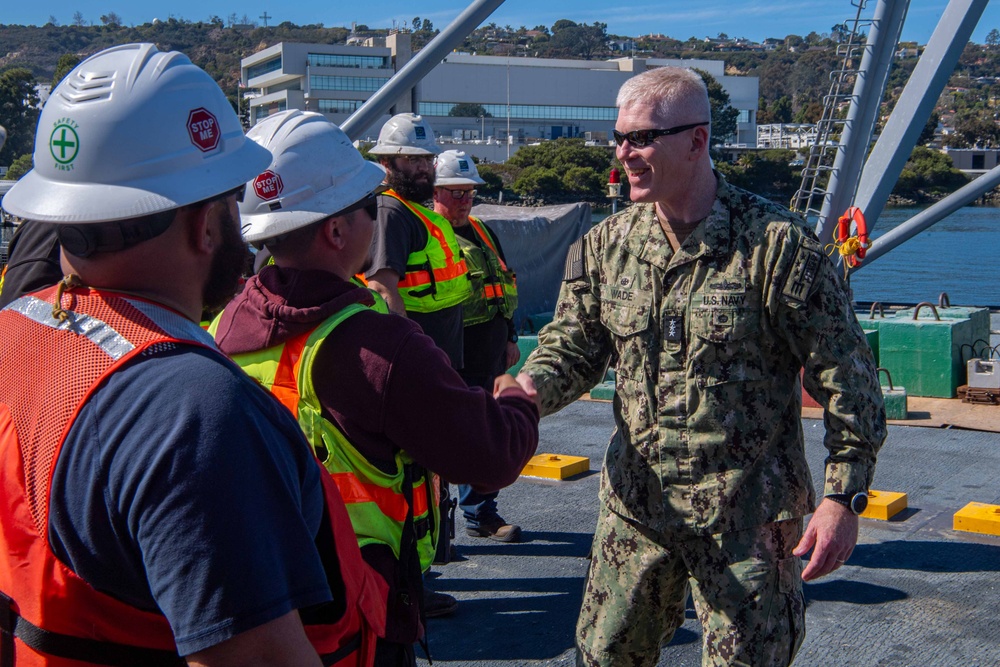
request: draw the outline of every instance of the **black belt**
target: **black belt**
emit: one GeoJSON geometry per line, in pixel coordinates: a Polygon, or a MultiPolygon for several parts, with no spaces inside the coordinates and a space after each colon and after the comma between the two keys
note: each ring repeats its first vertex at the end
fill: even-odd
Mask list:
{"type": "Polygon", "coordinates": [[[355,637],[341,647],[336,652],[321,655],[320,657],[324,667],[330,667],[354,652],[360,649],[362,642],[362,634],[360,631],[355,637]]]}
{"type": "Polygon", "coordinates": [[[14,612],[11,598],[0,592],[0,659],[0,667],[14,667],[14,636],[37,652],[58,657],[114,667],[134,667],[139,664],[145,667],[178,667],[186,665],[186,661],[173,651],[145,648],[72,636],[41,629],[14,612]]]}

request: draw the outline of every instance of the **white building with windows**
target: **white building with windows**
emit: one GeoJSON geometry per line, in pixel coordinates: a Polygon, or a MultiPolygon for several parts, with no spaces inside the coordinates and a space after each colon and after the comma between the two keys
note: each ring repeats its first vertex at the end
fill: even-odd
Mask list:
{"type": "Polygon", "coordinates": [[[757,132],[756,147],[764,149],[790,149],[795,150],[804,149],[817,143],[818,135],[817,125],[810,124],[773,123],[757,125],[757,132]]]}
{"type": "MultiPolygon", "coordinates": [[[[757,77],[726,76],[724,61],[619,58],[606,61],[594,61],[475,55],[455,52],[450,54],[421,81],[398,99],[390,112],[363,133],[374,140],[382,124],[393,114],[410,111],[426,116],[441,143],[463,143],[471,154],[483,156],[475,145],[516,145],[565,137],[584,137],[597,143],[607,143],[617,118],[615,99],[619,88],[629,78],[648,69],[665,66],[680,66],[701,69],[713,76],[729,94],[731,105],[739,111],[737,135],[713,138],[715,142],[754,146],[758,140],[755,119],[759,94],[757,77]],[[462,114],[481,109],[485,114],[452,115],[456,109],[462,114]]],[[[271,113],[292,108],[324,112],[333,122],[342,123],[412,57],[408,33],[395,33],[376,44],[371,39],[362,46],[279,43],[242,60],[242,81],[249,89],[258,89],[261,95],[250,101],[251,125],[271,113]]]]}

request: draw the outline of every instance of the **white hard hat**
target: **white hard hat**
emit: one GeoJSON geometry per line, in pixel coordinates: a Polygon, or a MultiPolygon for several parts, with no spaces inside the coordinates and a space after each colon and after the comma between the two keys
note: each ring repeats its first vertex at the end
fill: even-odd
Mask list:
{"type": "Polygon", "coordinates": [[[464,151],[452,150],[443,151],[436,159],[436,167],[435,186],[458,185],[482,185],[486,182],[479,176],[478,171],[472,159],[468,157],[464,151]]]}
{"type": "Polygon", "coordinates": [[[268,152],[245,138],[236,115],[222,91],[211,77],[180,52],[159,52],[153,44],[128,44],[107,49],[80,63],[53,91],[40,114],[33,157],[34,167],[4,196],[3,207],[15,216],[38,221],[78,224],[136,218],[198,202],[238,187],[266,166],[270,158],[268,152]]]}
{"type": "Polygon", "coordinates": [[[249,242],[258,242],[292,231],[328,217],[359,201],[379,187],[385,175],[384,169],[372,162],[364,159],[342,130],[319,113],[291,110],[272,115],[249,130],[247,137],[270,151],[274,158],[268,167],[249,182],[240,208],[244,239],[249,242]]]}
{"type": "Polygon", "coordinates": [[[402,113],[394,116],[381,128],[376,145],[367,151],[372,155],[435,155],[441,151],[436,144],[433,130],[422,116],[411,113],[402,113]]]}

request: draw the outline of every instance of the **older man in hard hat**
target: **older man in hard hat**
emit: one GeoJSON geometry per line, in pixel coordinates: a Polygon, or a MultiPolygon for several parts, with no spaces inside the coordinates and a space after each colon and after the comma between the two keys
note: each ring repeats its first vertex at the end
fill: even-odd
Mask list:
{"type": "MultiPolygon", "coordinates": [[[[478,185],[484,184],[471,158],[461,151],[447,149],[438,156],[435,169],[434,210],[450,222],[464,254],[474,289],[463,305],[464,343],[464,364],[460,373],[468,385],[491,389],[496,378],[518,362],[520,353],[512,317],[517,305],[517,291],[515,273],[508,267],[498,236],[484,222],[470,215],[478,185]]],[[[502,542],[518,542],[521,534],[521,527],[506,522],[497,511],[497,492],[482,494],[469,485],[459,485],[459,504],[466,522],[466,533],[473,537],[485,537],[502,542]]]]}
{"type": "Polygon", "coordinates": [[[441,350],[412,321],[374,310],[373,294],[350,280],[367,265],[382,169],[363,159],[341,130],[318,114],[289,111],[272,116],[253,128],[248,135],[274,154],[273,163],[250,183],[241,208],[247,240],[270,251],[275,264],[263,267],[212,326],[220,346],[294,412],[345,497],[364,557],[383,575],[391,587],[386,638],[379,642],[376,665],[415,665],[413,643],[423,636],[422,571],[431,565],[439,520],[433,471],[489,491],[513,482],[537,445],[537,413],[531,399],[506,375],[496,395],[466,387],[441,350]]]}
{"type": "Polygon", "coordinates": [[[198,322],[205,305],[222,305],[234,294],[246,254],[238,222],[237,200],[247,180],[268,166],[270,153],[244,137],[235,114],[216,82],[179,52],[161,53],[150,43],[112,47],[84,61],[59,84],[41,112],[33,168],[4,198],[3,207],[15,216],[57,225],[66,277],[58,285],[17,299],[0,313],[0,565],[0,603],[5,621],[2,651],[22,665],[190,664],[195,665],[371,665],[376,635],[384,623],[384,584],[362,559],[342,501],[288,412],[220,353],[198,322]]]}

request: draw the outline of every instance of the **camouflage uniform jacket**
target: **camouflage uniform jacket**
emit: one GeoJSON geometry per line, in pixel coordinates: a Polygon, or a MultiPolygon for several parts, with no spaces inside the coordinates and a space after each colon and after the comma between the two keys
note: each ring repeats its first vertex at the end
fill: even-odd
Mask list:
{"type": "Polygon", "coordinates": [[[601,223],[571,249],[554,321],[540,332],[539,345],[522,369],[536,382],[543,415],[557,411],[599,382],[609,361],[616,371],[615,432],[607,452],[601,480],[601,498],[614,511],[655,530],[718,534],[808,514],[815,506],[815,494],[804,452],[799,371],[804,365],[806,390],[825,407],[826,493],[866,491],[873,477],[876,454],[886,434],[884,407],[872,353],[853,313],[843,279],[803,220],[788,210],[732,186],[719,176],[717,197],[712,211],[674,254],[650,204],[635,205],[601,223]]]}

